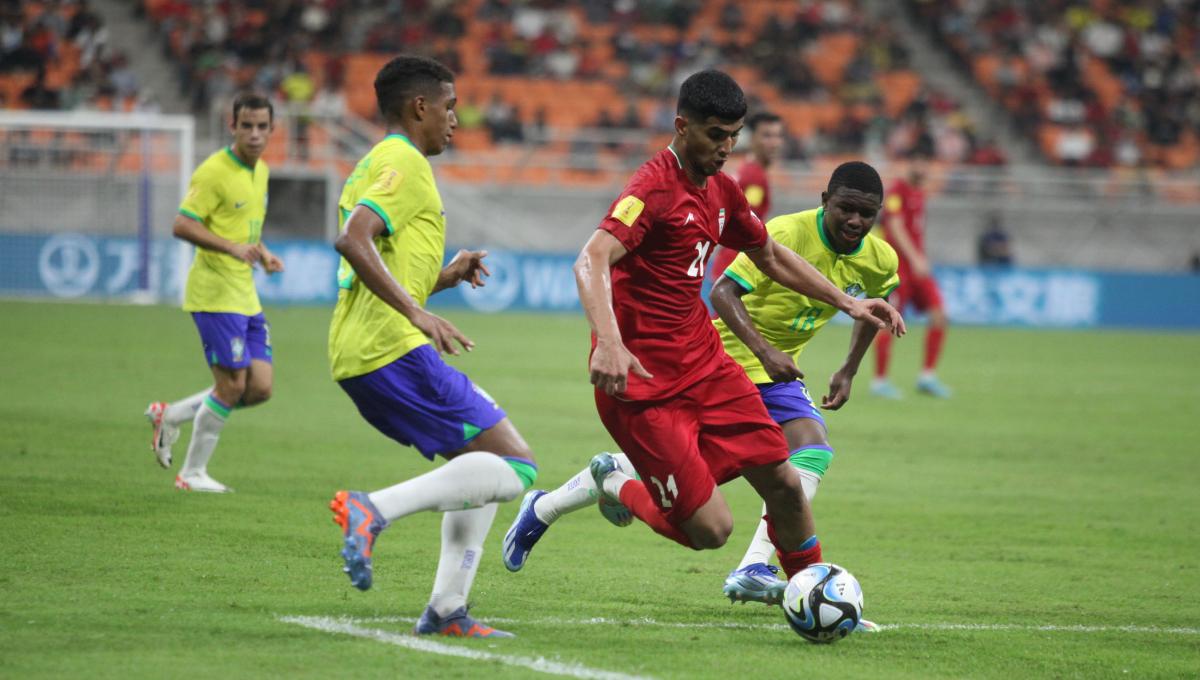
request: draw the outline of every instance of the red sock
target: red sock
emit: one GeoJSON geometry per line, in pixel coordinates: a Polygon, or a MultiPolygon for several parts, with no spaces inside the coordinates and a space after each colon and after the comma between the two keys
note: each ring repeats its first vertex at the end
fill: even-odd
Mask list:
{"type": "Polygon", "coordinates": [[[929,329],[926,335],[925,342],[924,370],[931,371],[936,367],[942,347],[946,330],[944,327],[935,327],[929,329]]]}
{"type": "Polygon", "coordinates": [[[808,566],[822,561],[822,552],[820,544],[814,535],[811,540],[812,545],[804,549],[786,551],[781,547],[775,533],[773,522],[769,516],[763,516],[767,523],[769,537],[775,546],[780,564],[788,579],[808,566]]]}
{"type": "Polygon", "coordinates": [[[892,337],[890,333],[886,331],[880,331],[875,340],[875,352],[876,368],[875,377],[879,379],[886,379],[888,372],[892,342],[892,337]]]}
{"type": "Polygon", "coordinates": [[[653,500],[645,486],[640,480],[634,479],[625,483],[621,488],[619,500],[639,519],[648,525],[656,532],[689,548],[694,549],[687,535],[678,528],[668,522],[653,500]]]}

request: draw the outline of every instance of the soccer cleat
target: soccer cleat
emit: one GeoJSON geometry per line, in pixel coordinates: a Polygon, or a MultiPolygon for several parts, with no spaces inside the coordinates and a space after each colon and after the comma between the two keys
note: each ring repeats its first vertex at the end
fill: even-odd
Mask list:
{"type": "Polygon", "coordinates": [[[427,606],[412,632],[417,635],[439,635],[452,637],[475,638],[509,638],[516,637],[513,633],[495,629],[480,622],[469,615],[468,606],[460,607],[444,617],[440,617],[432,606],[427,606]]]}
{"type": "Polygon", "coordinates": [[[891,400],[898,400],[903,398],[902,393],[888,381],[877,381],[873,382],[870,388],[871,395],[891,400]]]}
{"type": "Polygon", "coordinates": [[[344,537],[344,546],[340,553],[346,563],[342,570],[348,574],[353,587],[366,591],[371,587],[373,578],[372,555],[373,545],[378,535],[388,524],[365,492],[340,490],[336,493],[329,506],[334,513],[334,521],[342,528],[344,537]]]}
{"type": "Polygon", "coordinates": [[[917,391],[936,398],[947,399],[952,396],[952,390],[939,381],[936,376],[931,375],[919,378],[916,385],[917,391]]]}
{"type": "Polygon", "coordinates": [[[877,623],[864,619],[860,619],[855,630],[859,633],[877,633],[881,631],[881,627],[877,623]]]}
{"type": "Polygon", "coordinates": [[[723,593],[733,602],[746,602],[750,601],[761,602],[768,605],[781,604],[787,581],[778,577],[779,568],[765,563],[754,563],[732,571],[724,581],[723,593]]]}
{"type": "Polygon", "coordinates": [[[610,475],[621,470],[617,461],[609,452],[602,452],[593,457],[589,465],[589,469],[597,488],[599,496],[598,507],[602,515],[613,524],[619,527],[627,526],[632,522],[633,516],[630,510],[617,499],[611,498],[604,490],[604,480],[610,475]]]}
{"type": "Polygon", "coordinates": [[[151,443],[157,459],[161,467],[169,469],[172,462],[172,454],[171,447],[180,437],[180,427],[164,422],[164,416],[168,404],[164,402],[153,402],[147,408],[144,414],[151,423],[153,430],[151,443]]]}
{"type": "Polygon", "coordinates": [[[175,479],[175,488],[184,491],[206,492],[211,493],[232,493],[233,489],[228,487],[212,478],[205,472],[188,472],[177,475],[175,479]]]}
{"type": "Polygon", "coordinates": [[[538,498],[548,493],[542,490],[531,490],[524,496],[517,515],[503,539],[503,563],[509,571],[516,572],[522,569],[533,547],[550,526],[540,520],[534,511],[534,505],[538,498]]]}

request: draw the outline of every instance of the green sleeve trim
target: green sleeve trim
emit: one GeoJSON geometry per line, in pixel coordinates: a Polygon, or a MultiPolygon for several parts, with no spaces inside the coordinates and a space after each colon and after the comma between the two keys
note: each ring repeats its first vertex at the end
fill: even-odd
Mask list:
{"type": "Polygon", "coordinates": [[[182,208],[179,209],[179,214],[199,222],[203,223],[204,219],[200,216],[192,212],[182,208]]]}
{"type": "Polygon", "coordinates": [[[833,452],[824,447],[820,448],[801,448],[790,453],[789,460],[793,466],[802,469],[808,470],[819,476],[823,476],[831,463],[833,452]]]}
{"type": "Polygon", "coordinates": [[[204,404],[224,419],[227,419],[230,415],[231,409],[225,407],[209,394],[204,398],[204,404]]]}
{"type": "Polygon", "coordinates": [[[395,230],[386,212],[382,208],[372,201],[368,199],[360,199],[358,205],[362,205],[367,207],[373,211],[384,221],[386,233],[389,235],[395,234],[395,230]]]}
{"type": "Polygon", "coordinates": [[[754,286],[728,268],[724,271],[724,275],[732,279],[748,292],[753,292],[754,286]]]}
{"type": "Polygon", "coordinates": [[[520,479],[525,490],[530,489],[536,480],[538,471],[536,466],[524,460],[509,457],[505,457],[504,460],[510,466],[520,479]]]}
{"type": "Polygon", "coordinates": [[[900,284],[899,280],[898,282],[889,288],[884,292],[877,297],[881,298],[886,299],[900,284]]]}

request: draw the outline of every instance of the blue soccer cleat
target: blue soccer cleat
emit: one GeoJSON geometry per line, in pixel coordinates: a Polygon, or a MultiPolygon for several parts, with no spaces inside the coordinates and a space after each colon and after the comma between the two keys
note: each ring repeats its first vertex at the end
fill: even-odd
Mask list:
{"type": "Polygon", "coordinates": [[[372,584],[372,554],[373,546],[378,534],[389,524],[370,500],[367,493],[343,490],[336,493],[334,498],[330,503],[330,508],[334,513],[334,521],[342,527],[344,538],[344,546],[340,553],[346,562],[343,571],[347,573],[353,586],[361,590],[368,590],[372,584]]]}
{"type": "Polygon", "coordinates": [[[946,399],[952,397],[952,390],[939,381],[937,377],[929,374],[918,379],[916,386],[918,392],[937,398],[946,399]]]}
{"type": "Polygon", "coordinates": [[[778,577],[779,568],[765,563],[754,563],[744,567],[733,570],[725,580],[723,592],[732,602],[746,602],[750,601],[761,602],[768,605],[776,605],[782,602],[787,581],[778,577]]]}
{"type": "Polygon", "coordinates": [[[524,497],[517,515],[503,539],[503,561],[506,568],[513,573],[522,569],[532,549],[550,526],[539,519],[534,511],[534,503],[548,492],[541,490],[531,490],[524,497]]]}
{"type": "Polygon", "coordinates": [[[613,524],[619,527],[629,526],[633,519],[633,513],[617,499],[612,498],[604,492],[603,482],[609,475],[621,471],[618,462],[610,453],[602,452],[593,457],[589,465],[589,469],[597,488],[599,496],[598,507],[602,515],[613,524]]]}
{"type": "Polygon", "coordinates": [[[892,400],[898,400],[903,398],[902,394],[896,387],[886,380],[875,380],[870,387],[870,393],[877,397],[892,400]]]}
{"type": "Polygon", "coordinates": [[[427,606],[412,632],[417,635],[439,635],[451,637],[476,638],[509,638],[516,637],[513,633],[495,629],[480,622],[469,615],[468,606],[460,607],[444,617],[440,617],[432,606],[427,606]]]}

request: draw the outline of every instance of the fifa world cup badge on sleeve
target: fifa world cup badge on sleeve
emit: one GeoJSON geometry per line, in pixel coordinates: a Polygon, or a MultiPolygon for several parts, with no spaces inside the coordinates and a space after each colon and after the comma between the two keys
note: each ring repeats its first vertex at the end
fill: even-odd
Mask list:
{"type": "Polygon", "coordinates": [[[631,228],[644,209],[645,205],[643,201],[635,196],[629,195],[620,201],[614,208],[611,216],[627,226],[631,228]]]}

